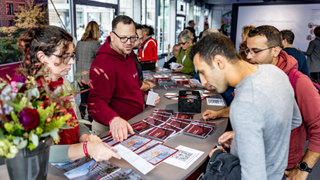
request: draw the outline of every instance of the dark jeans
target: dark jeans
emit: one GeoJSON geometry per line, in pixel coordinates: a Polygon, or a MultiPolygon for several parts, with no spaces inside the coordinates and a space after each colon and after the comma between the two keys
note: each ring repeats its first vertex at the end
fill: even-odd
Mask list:
{"type": "Polygon", "coordinates": [[[320,82],[320,72],[311,72],[310,74],[312,79],[316,80],[319,84],[320,82]]]}
{"type": "MultiPolygon", "coordinates": [[[[86,114],[87,102],[88,100],[89,90],[87,91],[80,94],[81,98],[81,104],[79,105],[79,109],[83,120],[86,114]]],[[[78,83],[79,86],[81,91],[85,90],[90,89],[90,86],[87,85],[82,83],[82,86],[78,83]]],[[[92,122],[93,120],[89,114],[88,113],[89,121],[92,122]]]]}

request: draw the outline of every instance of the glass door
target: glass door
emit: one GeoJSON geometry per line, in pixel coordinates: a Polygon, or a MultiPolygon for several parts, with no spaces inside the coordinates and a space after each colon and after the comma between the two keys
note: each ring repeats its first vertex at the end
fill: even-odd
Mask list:
{"type": "Polygon", "coordinates": [[[100,28],[100,38],[99,40],[101,44],[103,44],[108,36],[109,36],[111,31],[112,31],[112,21],[115,15],[115,9],[111,8],[99,7],[83,5],[76,5],[76,37],[78,41],[80,41],[85,31],[86,26],[89,22],[93,21],[97,22],[100,28]]]}
{"type": "Polygon", "coordinates": [[[95,1],[79,0],[74,0],[75,3],[74,8],[75,12],[73,13],[75,14],[74,18],[75,24],[74,28],[75,30],[75,36],[78,42],[79,41],[80,41],[85,31],[86,25],[91,21],[95,21],[99,24],[100,30],[100,38],[99,40],[101,44],[103,44],[108,36],[109,36],[111,31],[112,31],[112,21],[118,11],[118,5],[113,3],[114,0],[99,0],[99,2],[95,1]],[[108,2],[109,3],[104,3],[104,2],[108,2]]]}

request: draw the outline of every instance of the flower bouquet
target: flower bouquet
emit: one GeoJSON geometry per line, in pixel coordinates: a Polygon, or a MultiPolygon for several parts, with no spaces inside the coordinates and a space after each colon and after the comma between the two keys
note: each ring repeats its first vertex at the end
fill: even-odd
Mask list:
{"type": "MultiPolygon", "coordinates": [[[[11,179],[19,179],[25,175],[19,175],[18,178],[11,178],[19,171],[25,171],[26,176],[35,175],[33,178],[39,176],[40,172],[47,172],[49,152],[49,147],[52,143],[51,137],[57,144],[60,140],[59,133],[59,129],[68,129],[76,127],[79,121],[85,120],[75,120],[70,112],[73,107],[69,100],[72,94],[72,89],[54,88],[50,86],[50,82],[45,77],[41,70],[35,76],[28,76],[22,73],[13,77],[6,77],[10,80],[0,79],[0,154],[2,158],[6,158],[6,162],[11,179]],[[35,167],[38,173],[33,172],[35,167]],[[13,168],[13,172],[9,171],[13,168]],[[31,171],[29,167],[33,168],[31,171]],[[36,162],[35,164],[29,163],[36,162]]],[[[47,178],[45,173],[44,178],[47,178]]]]}

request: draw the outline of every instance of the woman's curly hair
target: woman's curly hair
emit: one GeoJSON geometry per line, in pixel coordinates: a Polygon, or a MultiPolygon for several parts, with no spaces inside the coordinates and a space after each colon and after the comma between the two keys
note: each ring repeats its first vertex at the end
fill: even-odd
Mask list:
{"type": "MultiPolygon", "coordinates": [[[[37,73],[42,67],[42,63],[38,60],[37,55],[38,51],[43,51],[47,56],[56,51],[61,47],[62,48],[59,55],[61,56],[67,52],[69,43],[72,42],[73,38],[70,34],[63,29],[59,27],[53,26],[45,26],[41,27],[35,27],[29,28],[24,32],[20,36],[17,43],[19,49],[22,55],[22,62],[20,66],[26,70],[28,75],[33,75],[37,73]]],[[[62,58],[59,63],[54,65],[59,66],[62,62],[62,58]]]]}

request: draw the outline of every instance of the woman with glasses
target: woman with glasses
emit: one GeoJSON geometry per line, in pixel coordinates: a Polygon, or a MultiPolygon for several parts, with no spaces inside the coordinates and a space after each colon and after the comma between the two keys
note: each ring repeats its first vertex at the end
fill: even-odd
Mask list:
{"type": "Polygon", "coordinates": [[[179,63],[181,67],[177,68],[178,69],[173,69],[174,72],[179,72],[193,76],[194,72],[193,66],[193,62],[189,59],[189,54],[191,47],[193,43],[193,35],[188,29],[184,29],[179,35],[178,38],[179,44],[181,47],[179,51],[179,52],[176,63],[179,63]]]}
{"type": "MultiPolygon", "coordinates": [[[[90,21],[87,26],[84,34],[81,40],[77,43],[76,50],[77,57],[76,66],[76,74],[84,74],[81,76],[83,81],[79,83],[78,84],[81,90],[85,92],[80,93],[81,97],[81,103],[79,106],[80,111],[82,119],[84,119],[86,113],[87,101],[89,94],[89,88],[90,90],[89,81],[89,73],[88,73],[91,65],[93,61],[96,57],[96,53],[99,49],[101,45],[100,45],[99,41],[98,41],[100,37],[99,26],[95,21],[90,21]]],[[[93,121],[92,120],[91,116],[88,116],[88,117],[91,123],[93,121]]]]}
{"type": "Polygon", "coordinates": [[[140,61],[148,61],[157,62],[157,41],[153,38],[152,37],[154,34],[154,30],[151,26],[143,25],[142,28],[142,38],[143,40],[141,44],[138,52],[138,56],[140,59],[140,61]]]}
{"type": "MultiPolygon", "coordinates": [[[[23,62],[21,63],[21,67],[26,69],[29,76],[35,75],[44,65],[44,71],[48,73],[46,80],[50,82],[49,87],[55,90],[59,89],[69,91],[71,90],[71,86],[67,79],[63,78],[71,68],[71,65],[75,63],[75,57],[73,39],[71,35],[61,28],[53,26],[38,27],[28,28],[19,38],[18,43],[19,49],[23,56],[23,62]]],[[[93,157],[96,161],[107,160],[112,157],[121,158],[106,143],[102,142],[100,138],[91,134],[86,126],[80,123],[79,125],[74,125],[74,128],[70,129],[65,129],[59,133],[60,139],[59,144],[51,146],[49,160],[51,162],[64,162],[78,159],[89,155],[93,157]]],[[[81,119],[78,108],[72,95],[71,95],[69,100],[65,101],[73,107],[66,111],[72,115],[72,119],[81,119]]]]}
{"type": "Polygon", "coordinates": [[[243,60],[248,61],[247,56],[246,50],[247,48],[246,43],[247,45],[246,39],[247,41],[248,35],[250,30],[255,28],[255,26],[249,25],[248,26],[244,26],[243,29],[243,31],[241,35],[242,41],[242,42],[239,46],[239,53],[243,60]]]}

